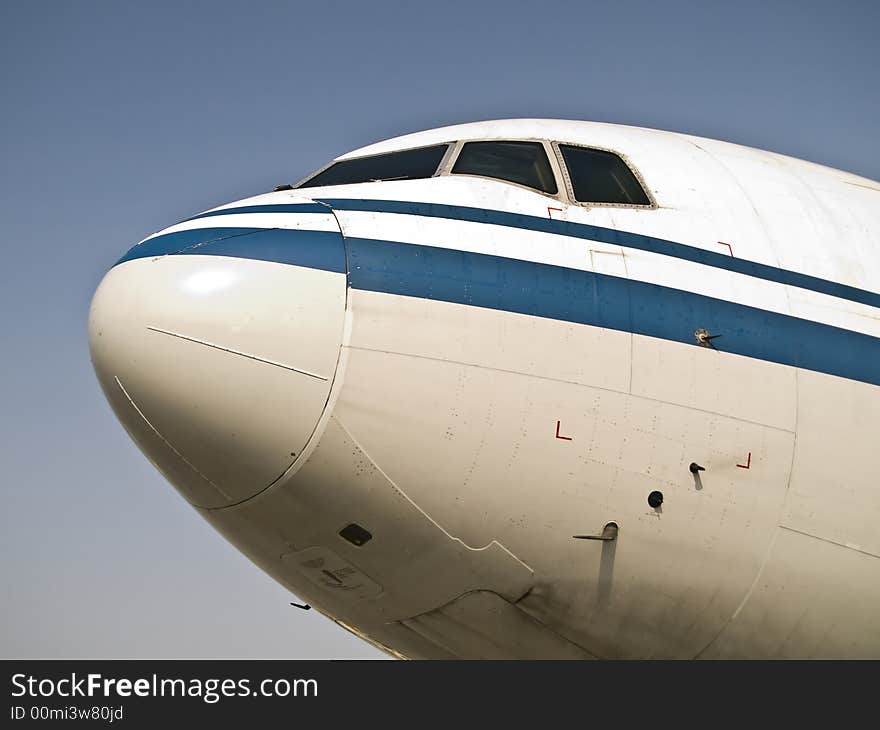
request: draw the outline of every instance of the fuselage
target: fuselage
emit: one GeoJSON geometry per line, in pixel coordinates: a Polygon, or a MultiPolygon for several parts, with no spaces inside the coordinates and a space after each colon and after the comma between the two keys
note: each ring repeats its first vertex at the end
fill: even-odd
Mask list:
{"type": "Polygon", "coordinates": [[[880,657],[880,495],[874,466],[880,419],[880,183],[761,150],[674,133],[586,122],[506,120],[442,128],[383,142],[343,156],[300,184],[210,210],[152,235],[131,249],[107,274],[92,301],[89,342],[97,375],[117,416],[146,455],[205,518],[263,570],[338,623],[395,655],[413,658],[880,657]]]}

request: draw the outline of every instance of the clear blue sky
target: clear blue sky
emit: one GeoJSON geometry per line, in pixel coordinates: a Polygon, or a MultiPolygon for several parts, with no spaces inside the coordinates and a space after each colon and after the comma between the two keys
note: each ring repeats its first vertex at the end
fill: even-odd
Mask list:
{"type": "Polygon", "coordinates": [[[438,125],[496,117],[531,116],[609,121],[683,131],[783,152],[880,179],[877,126],[880,115],[880,2],[859,1],[617,2],[259,2],[51,2],[7,0],[0,5],[0,235],[2,254],[3,376],[0,380],[0,448],[3,509],[0,513],[0,576],[4,591],[0,657],[85,656],[372,657],[378,653],[313,612],[306,614],[288,607],[289,596],[225,542],[170,488],[128,439],[104,401],[89,364],[85,322],[91,294],[107,267],[136,240],[189,214],[297,179],[337,154],[379,139],[438,125]]]}

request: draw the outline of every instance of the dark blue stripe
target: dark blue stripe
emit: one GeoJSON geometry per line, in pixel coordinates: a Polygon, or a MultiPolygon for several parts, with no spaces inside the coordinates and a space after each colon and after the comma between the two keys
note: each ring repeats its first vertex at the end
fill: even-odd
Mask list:
{"type": "Polygon", "coordinates": [[[200,228],[156,236],[134,245],[116,264],[133,259],[166,255],[177,252],[185,248],[209,241],[252,234],[265,229],[258,228],[200,228]]]}
{"type": "Polygon", "coordinates": [[[354,288],[463,304],[608,328],[697,346],[693,332],[700,326],[723,336],[714,342],[721,351],[880,385],[880,339],[819,323],[657,285],[566,268],[468,252],[348,237],[351,284],[354,288]]]}
{"type": "Polygon", "coordinates": [[[173,233],[154,237],[132,248],[118,263],[134,259],[167,255],[198,254],[224,256],[277,262],[342,273],[346,271],[345,251],[341,234],[339,232],[280,229],[226,228],[206,228],[173,233]]]}
{"type": "Polygon", "coordinates": [[[348,199],[322,199],[325,203],[338,210],[395,213],[491,224],[562,235],[657,253],[762,279],[814,291],[880,308],[880,294],[796,272],[649,236],[596,226],[508,212],[452,205],[399,201],[348,199]]]}
{"type": "Polygon", "coordinates": [[[327,206],[319,203],[303,203],[301,204],[278,204],[256,205],[216,210],[200,214],[187,219],[183,222],[202,218],[226,215],[250,213],[319,213],[330,214],[331,212],[327,206]]]}
{"type": "MultiPolygon", "coordinates": [[[[402,201],[349,199],[321,199],[324,203],[338,210],[395,213],[490,224],[561,235],[657,253],[762,279],[805,289],[880,308],[880,294],[800,273],[650,236],[591,225],[494,210],[452,205],[402,201]]],[[[327,212],[327,208],[306,204],[300,205],[260,205],[232,208],[201,214],[197,218],[237,213],[260,212],[327,212]]]]}
{"type": "MultiPolygon", "coordinates": [[[[635,333],[696,346],[693,333],[699,326],[723,337],[715,341],[721,351],[880,385],[880,339],[823,324],[653,284],[556,266],[462,251],[368,239],[348,238],[349,282],[354,288],[482,307],[635,333]]],[[[160,235],[134,248],[121,260],[169,254],[207,254],[266,260],[344,273],[345,254],[341,235],[332,232],[274,229],[217,228],[160,235]]]]}

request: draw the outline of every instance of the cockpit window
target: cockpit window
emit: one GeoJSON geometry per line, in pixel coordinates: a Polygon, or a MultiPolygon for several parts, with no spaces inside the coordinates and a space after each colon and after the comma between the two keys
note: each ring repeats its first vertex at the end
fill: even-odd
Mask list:
{"type": "Polygon", "coordinates": [[[340,161],[301,183],[298,187],[312,187],[393,180],[407,180],[433,177],[448,148],[448,144],[433,146],[394,152],[340,161]]]}
{"type": "Polygon", "coordinates": [[[640,205],[649,206],[651,202],[641,185],[631,170],[619,156],[611,152],[596,149],[560,144],[559,148],[569,173],[574,196],[578,202],[593,203],[640,205]]]}
{"type": "Polygon", "coordinates": [[[558,191],[555,178],[543,145],[539,142],[513,141],[482,141],[465,143],[452,170],[453,174],[477,175],[511,182],[554,195],[558,191]]]}

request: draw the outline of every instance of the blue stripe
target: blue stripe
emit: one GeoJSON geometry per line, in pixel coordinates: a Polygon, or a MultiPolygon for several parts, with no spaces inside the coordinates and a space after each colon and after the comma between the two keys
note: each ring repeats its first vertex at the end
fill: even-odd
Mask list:
{"type": "MultiPolygon", "coordinates": [[[[393,213],[489,224],[572,237],[656,253],[782,284],[786,284],[874,307],[880,307],[880,294],[793,271],[734,257],[661,238],[580,223],[574,223],[518,213],[435,203],[423,203],[395,200],[364,200],[357,198],[322,198],[322,202],[337,210],[360,211],[375,213],[393,213]]],[[[252,205],[204,213],[195,218],[236,213],[281,212],[327,212],[326,207],[303,205],[252,205]]]]}
{"type": "MultiPolygon", "coordinates": [[[[746,260],[659,238],[586,224],[575,223],[534,216],[462,206],[402,201],[348,199],[321,199],[325,203],[336,210],[394,213],[489,224],[561,235],[656,253],[766,280],[817,292],[880,308],[880,294],[793,271],[746,260]]],[[[297,206],[257,206],[227,209],[205,214],[196,217],[251,212],[292,212],[297,206]]]]}
{"type": "Polygon", "coordinates": [[[224,256],[277,262],[342,273],[346,271],[345,251],[340,232],[279,229],[229,228],[203,228],[157,236],[133,247],[117,264],[134,259],[168,255],[195,254],[224,256]]]}
{"type": "MultiPolygon", "coordinates": [[[[468,305],[608,328],[697,346],[693,334],[699,326],[723,337],[715,341],[721,351],[880,385],[880,339],[852,331],[663,286],[574,269],[476,253],[370,239],[348,238],[349,282],[354,288],[468,305]]],[[[157,236],[133,248],[121,261],[168,254],[209,254],[271,261],[339,272],[347,270],[341,234],[331,232],[278,229],[208,228],[157,236]]]]}
{"type": "Polygon", "coordinates": [[[395,213],[498,225],[567,236],[656,253],[821,293],[880,308],[880,294],[793,271],[732,257],[728,255],[649,236],[596,226],[508,212],[452,205],[399,201],[344,199],[322,199],[325,203],[338,210],[395,213]]]}
{"type": "Polygon", "coordinates": [[[302,204],[274,204],[246,206],[216,210],[200,214],[184,220],[184,222],[209,217],[237,214],[252,213],[318,213],[331,214],[330,208],[326,205],[318,203],[304,203],[302,204]]]}
{"type": "Polygon", "coordinates": [[[811,321],[662,286],[578,270],[468,252],[367,239],[348,238],[351,284],[354,288],[469,305],[608,328],[697,346],[693,333],[701,326],[722,337],[714,341],[721,351],[880,385],[880,339],[811,321]]]}
{"type": "Polygon", "coordinates": [[[200,228],[156,236],[134,245],[116,264],[133,259],[160,256],[175,253],[185,248],[194,246],[209,241],[255,233],[265,229],[255,228],[200,228]]]}

